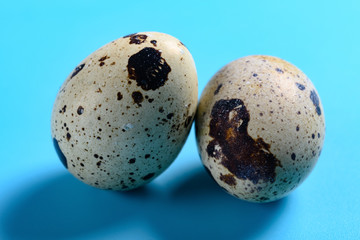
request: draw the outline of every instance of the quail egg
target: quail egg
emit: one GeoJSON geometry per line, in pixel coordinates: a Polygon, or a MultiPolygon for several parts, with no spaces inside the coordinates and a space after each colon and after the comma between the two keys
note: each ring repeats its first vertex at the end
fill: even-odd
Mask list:
{"type": "Polygon", "coordinates": [[[234,61],[225,66],[214,75],[205,88],[201,96],[195,120],[197,144],[202,162],[216,182],[229,193],[241,199],[253,202],[270,202],[284,197],[301,184],[313,169],[320,155],[324,141],[325,131],[324,111],[318,93],[313,84],[305,74],[292,64],[276,57],[268,56],[247,56],[234,61]]]}
{"type": "Polygon", "coordinates": [[[198,93],[197,75],[194,60],[185,45],[177,39],[167,34],[155,32],[143,32],[125,36],[109,43],[92,53],[77,65],[66,79],[57,95],[53,108],[51,124],[53,143],[60,159],[69,172],[84,183],[101,189],[128,190],[142,186],[160,175],[174,160],[182,148],[191,128],[197,107],[198,93]]]}

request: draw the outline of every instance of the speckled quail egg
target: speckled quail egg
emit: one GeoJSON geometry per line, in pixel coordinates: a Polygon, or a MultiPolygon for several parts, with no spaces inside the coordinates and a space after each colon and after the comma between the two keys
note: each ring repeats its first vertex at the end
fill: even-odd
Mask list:
{"type": "Polygon", "coordinates": [[[53,108],[51,124],[52,136],[55,148],[63,164],[75,177],[88,184],[101,189],[126,190],[134,189],[147,183],[159,175],[174,161],[181,149],[189,133],[196,111],[198,96],[198,88],[196,68],[192,56],[184,44],[177,39],[167,34],[155,32],[143,32],[126,36],[111,42],[97,50],[81,61],[66,79],[57,95],[53,108]]]}
{"type": "Polygon", "coordinates": [[[313,84],[305,74],[293,65],[281,59],[270,56],[248,56],[234,61],[225,66],[216,73],[209,82],[202,93],[199,104],[195,122],[198,148],[202,162],[215,181],[229,193],[241,199],[253,202],[270,202],[284,197],[301,184],[313,169],[321,152],[325,134],[324,111],[318,93],[313,84]]]}

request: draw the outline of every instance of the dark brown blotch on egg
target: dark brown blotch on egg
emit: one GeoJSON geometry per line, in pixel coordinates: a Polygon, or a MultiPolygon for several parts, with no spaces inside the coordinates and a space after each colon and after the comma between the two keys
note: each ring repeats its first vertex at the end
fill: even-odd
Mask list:
{"type": "Polygon", "coordinates": [[[214,139],[207,145],[207,152],[209,156],[219,159],[222,165],[228,169],[233,175],[240,179],[247,179],[256,184],[261,181],[274,183],[276,176],[275,168],[280,166],[280,162],[270,151],[270,145],[264,142],[262,138],[254,139],[248,135],[248,124],[250,120],[250,115],[241,99],[233,99],[227,100],[223,99],[216,102],[213,107],[211,112],[210,129],[209,136],[214,139]],[[233,117],[230,119],[230,112],[233,117]]]}
{"type": "Polygon", "coordinates": [[[155,90],[163,86],[168,79],[168,75],[171,70],[165,59],[161,57],[161,52],[153,48],[147,47],[141,50],[137,53],[133,55],[129,58],[127,67],[128,71],[128,78],[136,81],[138,86],[140,86],[144,90],[155,90]]]}

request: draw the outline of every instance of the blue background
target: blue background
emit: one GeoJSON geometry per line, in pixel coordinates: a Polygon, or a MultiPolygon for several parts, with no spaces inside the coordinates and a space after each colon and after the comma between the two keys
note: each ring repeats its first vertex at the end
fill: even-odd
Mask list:
{"type": "Polygon", "coordinates": [[[87,1],[0,1],[0,124],[1,128],[0,149],[0,239],[214,239],[226,238],[237,239],[360,239],[360,163],[359,159],[360,87],[360,2],[356,0],[328,1],[303,0],[299,1],[193,1],[87,1]],[[145,187],[128,193],[104,191],[90,187],[74,179],[64,168],[57,157],[50,136],[50,120],[53,103],[60,86],[67,76],[81,60],[101,46],[124,35],[142,31],[157,31],[171,34],[186,44],[195,59],[199,81],[199,94],[213,74],[230,61],[247,55],[260,54],[277,56],[291,62],[304,71],[316,86],[324,106],[327,130],[323,152],[313,172],[303,184],[288,197],[270,204],[251,204],[234,198],[221,190],[204,171],[197,153],[193,130],[178,158],[162,175],[145,187]]]}

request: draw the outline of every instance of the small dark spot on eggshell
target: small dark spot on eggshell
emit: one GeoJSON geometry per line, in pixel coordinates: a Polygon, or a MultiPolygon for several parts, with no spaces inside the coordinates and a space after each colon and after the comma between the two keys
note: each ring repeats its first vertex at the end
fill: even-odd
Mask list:
{"type": "Polygon", "coordinates": [[[66,136],[67,141],[70,141],[71,137],[71,134],[69,133],[67,133],[66,136]]]}
{"type": "Polygon", "coordinates": [[[274,69],[279,73],[283,74],[284,72],[282,69],[278,68],[274,69]]]}
{"type": "Polygon", "coordinates": [[[321,113],[320,104],[320,100],[316,92],[314,91],[316,90],[312,90],[310,93],[310,98],[313,103],[315,107],[316,112],[320,117],[321,113]]]}
{"type": "Polygon", "coordinates": [[[120,91],[119,93],[118,91],[117,96],[117,100],[119,100],[119,101],[123,99],[123,96],[120,91]]]}
{"type": "Polygon", "coordinates": [[[294,160],[296,159],[296,154],[294,153],[291,154],[291,159],[294,160]]]}
{"type": "Polygon", "coordinates": [[[179,42],[180,44],[186,48],[187,48],[185,44],[180,41],[179,42]]]}
{"type": "Polygon", "coordinates": [[[141,92],[139,91],[135,91],[132,93],[132,97],[134,101],[134,103],[135,103],[139,106],[141,106],[141,102],[143,102],[144,98],[141,92]]]}
{"type": "Polygon", "coordinates": [[[58,113],[65,113],[66,111],[67,105],[64,105],[62,109],[58,111],[60,112],[58,113]]]}
{"type": "Polygon", "coordinates": [[[77,110],[78,115],[82,115],[84,111],[84,108],[81,106],[79,106],[77,110]]]}
{"type": "Polygon", "coordinates": [[[235,186],[236,185],[236,181],[233,175],[231,174],[224,174],[226,175],[220,174],[220,180],[231,186],[235,186]]]}
{"type": "Polygon", "coordinates": [[[158,46],[157,45],[157,41],[155,40],[151,40],[150,43],[153,44],[154,47],[158,46]]]}
{"type": "Polygon", "coordinates": [[[74,70],[70,78],[70,79],[77,75],[80,71],[84,68],[85,64],[80,64],[82,65],[77,66],[74,70]]]}
{"type": "Polygon", "coordinates": [[[302,84],[296,82],[296,85],[298,88],[299,89],[302,91],[305,90],[305,86],[302,84]]]}
{"type": "Polygon", "coordinates": [[[56,152],[60,160],[66,169],[67,168],[68,168],[67,160],[65,156],[61,150],[59,146],[58,141],[54,138],[53,137],[53,142],[55,149],[56,152]]]}
{"type": "Polygon", "coordinates": [[[155,174],[156,173],[150,173],[145,176],[141,178],[144,180],[148,180],[152,178],[155,174]]]}
{"type": "Polygon", "coordinates": [[[129,163],[132,164],[136,162],[136,158],[133,158],[129,160],[129,163]]]}
{"type": "Polygon", "coordinates": [[[170,119],[174,116],[174,113],[170,113],[167,115],[167,119],[171,120],[170,119]]]}
{"type": "Polygon", "coordinates": [[[188,116],[186,119],[184,125],[186,129],[192,122],[192,116],[188,116]]]}
{"type": "Polygon", "coordinates": [[[98,61],[102,62],[109,58],[107,55],[102,57],[98,60],[98,61]]]}
{"type": "Polygon", "coordinates": [[[267,197],[262,197],[258,199],[261,201],[266,201],[270,199],[267,197]]]}
{"type": "Polygon", "coordinates": [[[224,84],[219,84],[217,88],[214,92],[214,95],[217,95],[218,94],[220,90],[223,85],[224,84]]]}

